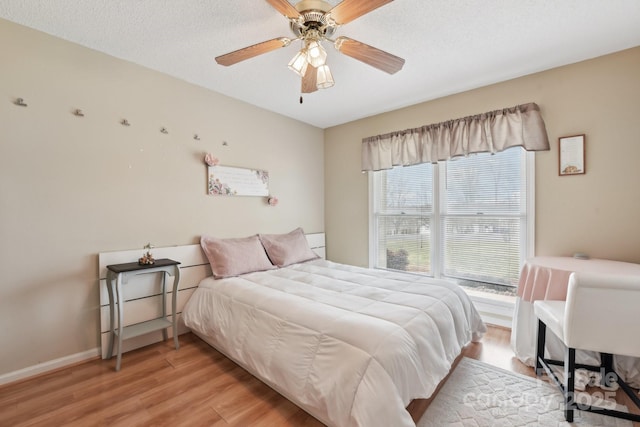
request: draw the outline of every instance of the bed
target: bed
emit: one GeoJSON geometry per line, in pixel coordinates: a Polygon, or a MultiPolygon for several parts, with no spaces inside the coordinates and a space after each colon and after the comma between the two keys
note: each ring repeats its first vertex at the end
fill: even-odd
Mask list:
{"type": "MultiPolygon", "coordinates": [[[[219,257],[229,256],[226,262],[244,252],[243,260],[253,257],[251,250],[235,248],[225,255],[226,247],[216,251],[203,239],[203,247],[212,265],[213,275],[201,281],[182,312],[183,322],[201,338],[328,426],[416,426],[406,408],[413,399],[430,397],[466,344],[481,337],[485,327],[473,305],[463,290],[450,282],[401,273],[361,268],[332,262],[319,258],[296,237],[298,246],[294,250],[297,255],[278,258],[278,253],[268,246],[268,238],[258,239],[267,251],[269,263],[257,268],[253,261],[248,273],[235,274],[238,270],[220,274],[219,257]]],[[[258,246],[252,249],[259,256],[258,246]]]]}

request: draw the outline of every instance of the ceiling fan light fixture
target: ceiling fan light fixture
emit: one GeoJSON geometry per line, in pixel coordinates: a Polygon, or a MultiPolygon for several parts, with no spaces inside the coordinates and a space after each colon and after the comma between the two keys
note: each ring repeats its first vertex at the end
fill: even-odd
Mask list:
{"type": "Polygon", "coordinates": [[[325,65],[327,55],[326,51],[322,46],[318,40],[311,40],[307,45],[307,59],[309,63],[314,67],[319,67],[325,65]]]}
{"type": "Polygon", "coordinates": [[[296,54],[288,64],[288,68],[300,76],[304,77],[308,65],[307,52],[304,48],[296,54]]]}
{"type": "Polygon", "coordinates": [[[332,87],[335,83],[332,74],[328,65],[322,65],[317,68],[317,75],[316,80],[318,89],[324,89],[332,87]]]}
{"type": "Polygon", "coordinates": [[[393,74],[401,70],[405,62],[404,59],[348,37],[342,36],[333,41],[332,37],[337,28],[395,0],[266,0],[272,7],[289,20],[289,27],[296,38],[279,37],[259,43],[216,57],[216,63],[227,66],[288,46],[294,41],[301,41],[301,48],[288,64],[288,68],[301,77],[301,93],[309,93],[334,86],[334,81],[331,71],[326,63],[327,53],[321,42],[332,43],[339,52],[389,74],[393,74]]]}

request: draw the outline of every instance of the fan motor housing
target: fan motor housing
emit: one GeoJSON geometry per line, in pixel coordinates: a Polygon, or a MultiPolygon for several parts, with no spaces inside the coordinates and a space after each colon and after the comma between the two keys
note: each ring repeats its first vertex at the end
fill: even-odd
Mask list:
{"type": "Polygon", "coordinates": [[[328,13],[332,8],[330,4],[321,0],[303,0],[295,5],[296,10],[300,13],[301,19],[290,21],[290,27],[293,33],[298,37],[303,36],[310,29],[316,30],[324,37],[329,37],[335,32],[336,24],[329,18],[328,13]]]}
{"type": "Polygon", "coordinates": [[[318,11],[324,13],[329,12],[332,8],[331,4],[327,3],[326,1],[320,0],[302,0],[294,6],[297,11],[302,14],[308,11],[318,11]]]}

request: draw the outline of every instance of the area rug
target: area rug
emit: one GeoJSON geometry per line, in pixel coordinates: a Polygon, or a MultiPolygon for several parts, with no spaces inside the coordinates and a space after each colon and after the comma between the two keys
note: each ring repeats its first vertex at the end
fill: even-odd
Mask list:
{"type": "MultiPolygon", "coordinates": [[[[557,387],[544,381],[501,369],[473,359],[463,358],[453,372],[417,424],[418,427],[467,427],[502,426],[506,427],[527,426],[544,426],[555,427],[559,426],[602,427],[633,427],[629,420],[623,420],[583,411],[574,411],[574,423],[567,423],[564,419],[562,397],[557,387]]],[[[594,392],[594,398],[608,398],[604,392],[599,396],[594,392]]],[[[625,410],[627,408],[618,405],[616,409],[625,410]]],[[[593,403],[605,406],[601,400],[593,403]]],[[[613,407],[615,403],[607,402],[613,407]]]]}

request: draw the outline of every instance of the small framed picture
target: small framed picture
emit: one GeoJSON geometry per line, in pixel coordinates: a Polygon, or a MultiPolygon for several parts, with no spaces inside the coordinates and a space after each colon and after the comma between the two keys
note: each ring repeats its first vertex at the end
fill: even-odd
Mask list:
{"type": "Polygon", "coordinates": [[[559,139],[559,176],[585,174],[585,134],[577,135],[561,137],[559,139]]]}

